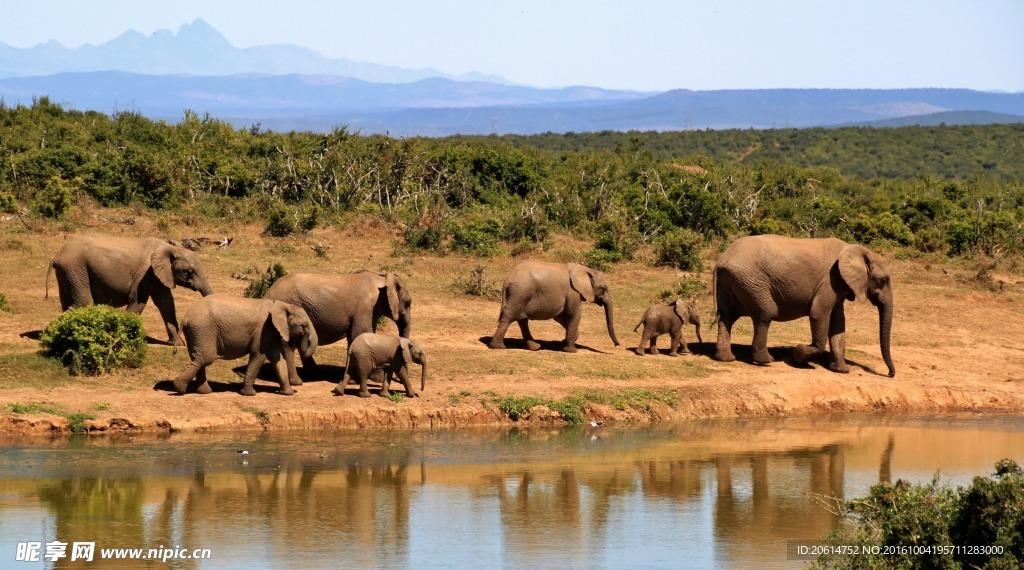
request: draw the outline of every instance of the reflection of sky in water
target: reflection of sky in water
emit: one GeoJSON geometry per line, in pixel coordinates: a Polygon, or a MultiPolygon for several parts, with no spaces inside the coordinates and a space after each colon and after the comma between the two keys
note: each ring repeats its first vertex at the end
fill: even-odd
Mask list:
{"type": "Polygon", "coordinates": [[[817,540],[835,524],[834,518],[810,500],[808,494],[860,496],[886,472],[894,478],[927,481],[941,468],[941,480],[965,485],[975,475],[989,474],[1000,457],[1024,458],[1024,419],[967,417],[905,420],[873,416],[846,420],[812,419],[715,421],[654,428],[515,432],[500,431],[387,433],[373,432],[286,433],[144,439],[118,444],[102,439],[59,445],[37,442],[0,448],[0,569],[13,562],[17,541],[97,540],[97,548],[178,546],[213,549],[213,560],[172,563],[173,568],[293,567],[702,568],[802,568],[803,562],[785,560],[785,540],[817,540]]]}

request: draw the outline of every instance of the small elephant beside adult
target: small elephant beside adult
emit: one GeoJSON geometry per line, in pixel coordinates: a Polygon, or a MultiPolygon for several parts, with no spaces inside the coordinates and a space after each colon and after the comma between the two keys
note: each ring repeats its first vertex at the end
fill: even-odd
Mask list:
{"type": "Polygon", "coordinates": [[[771,322],[810,317],[812,344],[795,347],[793,360],[803,364],[811,356],[825,351],[827,342],[834,359],[828,367],[835,372],[849,372],[845,357],[845,301],[867,300],[877,307],[879,315],[879,333],[881,354],[892,378],[896,372],[891,356],[891,334],[893,315],[893,288],[887,263],[880,255],[860,245],[850,244],[836,238],[801,239],[772,235],[742,237],[733,243],[718,258],[714,274],[714,291],[718,321],[718,334],[715,358],[722,361],[736,360],[731,348],[731,328],[738,317],[752,317],[754,328],[752,346],[754,363],[767,364],[773,361],[767,349],[767,334],[771,322]]]}
{"type": "Polygon", "coordinates": [[[213,293],[202,266],[194,252],[155,238],[136,238],[94,234],[70,236],[48,265],[46,280],[46,295],[48,299],[50,271],[55,271],[62,311],[93,304],[104,304],[116,307],[126,307],[128,311],[138,314],[142,312],[150,298],[156,305],[164,321],[170,344],[175,345],[179,343],[178,321],[171,289],[178,285],[194,290],[205,296],[213,293]]]}
{"type": "Polygon", "coordinates": [[[333,391],[335,395],[343,396],[345,387],[350,381],[359,384],[358,397],[369,398],[370,394],[367,388],[367,381],[374,372],[385,371],[380,392],[382,397],[390,397],[389,386],[395,374],[405,387],[407,397],[418,397],[419,393],[414,388],[409,377],[408,366],[413,363],[421,365],[421,382],[420,391],[424,390],[427,377],[427,360],[422,346],[415,341],[397,336],[372,333],[364,333],[356,338],[350,345],[348,351],[348,362],[345,374],[333,391]]]}
{"type": "Polygon", "coordinates": [[[528,350],[538,350],[540,346],[531,335],[528,322],[532,320],[548,320],[553,319],[566,329],[563,349],[567,352],[575,352],[584,301],[604,307],[606,324],[609,335],[615,346],[619,345],[614,328],[614,318],[612,297],[604,273],[575,263],[554,263],[532,260],[528,260],[516,265],[504,283],[502,304],[497,328],[488,345],[492,349],[504,349],[504,337],[511,322],[518,323],[528,350]]]}
{"type": "Polygon", "coordinates": [[[216,360],[232,360],[248,355],[249,359],[241,393],[247,396],[255,395],[254,382],[263,364],[268,360],[273,364],[280,384],[280,393],[287,396],[295,393],[291,385],[302,385],[297,375],[292,375],[293,350],[298,350],[303,357],[311,357],[318,344],[317,335],[305,311],[294,305],[274,300],[242,298],[213,293],[190,306],[182,322],[182,328],[191,362],[172,382],[180,395],[185,393],[190,382],[195,379],[197,393],[209,393],[211,389],[207,381],[206,368],[216,360]]]}
{"type": "Polygon", "coordinates": [[[646,310],[641,320],[634,329],[634,333],[642,324],[643,328],[640,341],[636,349],[636,355],[644,356],[644,346],[649,343],[649,354],[657,354],[656,342],[659,335],[668,333],[671,339],[669,356],[677,356],[679,351],[685,354],[691,353],[682,334],[682,324],[693,324],[698,341],[702,343],[700,327],[700,318],[694,305],[677,299],[671,303],[651,305],[646,310]]]}
{"type": "MultiPolygon", "coordinates": [[[[292,272],[278,279],[265,294],[264,298],[282,301],[302,307],[308,315],[319,338],[320,346],[332,344],[344,338],[351,344],[361,334],[375,332],[378,320],[385,315],[397,324],[399,336],[408,338],[411,331],[411,293],[400,277],[394,273],[380,273],[368,270],[361,270],[352,273],[338,274],[310,271],[292,272]]],[[[303,366],[308,372],[316,370],[316,361],[310,356],[301,356],[303,366]]],[[[291,374],[297,374],[292,363],[291,374]]]]}

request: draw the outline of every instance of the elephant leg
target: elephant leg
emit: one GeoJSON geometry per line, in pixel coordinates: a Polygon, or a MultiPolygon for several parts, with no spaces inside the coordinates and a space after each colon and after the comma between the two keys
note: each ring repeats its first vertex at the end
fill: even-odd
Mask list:
{"type": "Polygon", "coordinates": [[[654,355],[660,354],[657,346],[657,340],[659,335],[653,335],[650,339],[648,349],[648,353],[654,355]]]}
{"type": "MultiPolygon", "coordinates": [[[[179,335],[178,325],[173,298],[170,289],[164,286],[154,287],[151,296],[154,304],[158,309],[165,324],[165,327],[168,334],[168,344],[172,346],[183,344],[183,342],[179,335]]],[[[142,302],[137,310],[140,314],[146,303],[142,302]]]]}
{"type": "Polygon", "coordinates": [[[574,353],[578,351],[575,345],[579,332],[579,326],[582,315],[582,308],[578,308],[575,314],[571,314],[567,318],[555,319],[566,328],[566,335],[563,348],[564,352],[574,353]]]}
{"type": "Polygon", "coordinates": [[[399,379],[405,387],[406,395],[411,398],[418,397],[419,395],[415,389],[409,377],[408,366],[401,366],[397,372],[399,379]]]}
{"type": "Polygon", "coordinates": [[[370,374],[362,373],[359,376],[359,390],[357,394],[359,398],[370,398],[371,396],[367,386],[369,375],[370,374]]]}
{"type": "Polygon", "coordinates": [[[833,310],[829,322],[829,344],[833,359],[829,366],[830,369],[836,372],[845,373],[849,373],[849,367],[846,363],[845,358],[845,314],[843,304],[839,303],[833,310]]]}
{"type": "Polygon", "coordinates": [[[826,343],[829,336],[829,323],[830,319],[812,315],[810,318],[812,337],[812,341],[810,345],[800,345],[794,348],[793,357],[794,361],[799,364],[804,364],[811,356],[826,351],[826,343]]]}
{"type": "Polygon", "coordinates": [[[204,365],[198,372],[195,379],[196,389],[196,393],[203,394],[208,394],[213,391],[208,382],[206,368],[204,365]]]}
{"type": "Polygon", "coordinates": [[[634,352],[639,356],[644,356],[645,352],[645,345],[649,345],[650,339],[646,325],[643,331],[641,334],[641,338],[634,352]]]}
{"type": "MultiPolygon", "coordinates": [[[[293,395],[295,391],[292,387],[289,375],[286,359],[282,359],[280,354],[274,354],[268,358],[273,366],[280,385],[280,389],[279,393],[283,395],[293,395]]],[[[287,352],[291,352],[290,347],[285,347],[287,352]]]]}
{"type": "Polygon", "coordinates": [[[303,367],[303,370],[306,374],[308,378],[320,378],[320,371],[318,365],[312,356],[307,357],[303,356],[299,356],[303,367]]]}
{"type": "Polygon", "coordinates": [[[754,331],[752,343],[753,359],[754,363],[760,365],[767,365],[775,361],[767,349],[767,339],[771,320],[754,320],[754,331]]]}
{"type": "Polygon", "coordinates": [[[670,337],[671,339],[669,356],[678,356],[679,352],[688,353],[689,351],[684,342],[681,342],[681,333],[678,331],[674,332],[670,332],[670,337]]]}
{"type": "Polygon", "coordinates": [[[336,395],[340,396],[344,396],[344,391],[350,380],[350,373],[349,368],[347,365],[345,372],[342,376],[342,378],[332,391],[336,395]]]}
{"type": "Polygon", "coordinates": [[[497,328],[490,341],[487,346],[492,349],[504,349],[505,347],[503,340],[508,328],[512,324],[508,321],[499,320],[497,328]]]}
{"type": "Polygon", "coordinates": [[[393,370],[389,368],[386,372],[382,370],[383,376],[381,383],[382,384],[380,394],[382,397],[389,398],[391,394],[390,393],[390,384],[392,380],[393,376],[393,370]]]}
{"type": "Polygon", "coordinates": [[[524,318],[517,321],[527,348],[528,350],[533,351],[539,350],[541,345],[537,342],[533,338],[529,328],[529,323],[528,319],[524,318]]]}
{"type": "Polygon", "coordinates": [[[731,329],[736,319],[722,315],[718,319],[718,332],[716,344],[716,352],[713,359],[724,362],[731,362],[736,360],[731,348],[731,329]]]}
{"type": "Polygon", "coordinates": [[[259,371],[266,360],[266,356],[260,353],[251,354],[247,367],[245,376],[243,382],[243,387],[240,393],[245,396],[255,396],[254,383],[259,371]]]}
{"type": "Polygon", "coordinates": [[[303,384],[303,381],[298,372],[295,361],[295,350],[290,347],[285,347],[284,352],[284,358],[287,368],[287,372],[290,384],[293,386],[299,386],[303,384]]]}
{"type": "Polygon", "coordinates": [[[176,389],[179,394],[185,394],[187,390],[188,384],[202,372],[205,382],[205,370],[206,364],[201,360],[193,359],[187,368],[176,377],[172,381],[176,389]]]}

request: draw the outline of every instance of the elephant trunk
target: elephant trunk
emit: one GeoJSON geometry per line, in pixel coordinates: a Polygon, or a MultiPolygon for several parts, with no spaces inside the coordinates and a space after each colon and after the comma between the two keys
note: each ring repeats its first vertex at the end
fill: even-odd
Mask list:
{"type": "Polygon", "coordinates": [[[420,363],[421,365],[421,386],[420,391],[423,392],[427,378],[428,373],[427,372],[427,365],[426,358],[427,357],[423,356],[420,363]]]}
{"type": "Polygon", "coordinates": [[[310,325],[308,336],[302,340],[299,347],[299,351],[302,358],[307,359],[312,357],[318,345],[318,338],[314,329],[310,325]]]}
{"type": "Polygon", "coordinates": [[[615,346],[619,346],[620,344],[615,333],[614,325],[613,306],[612,301],[605,301],[604,307],[607,327],[609,335],[615,346]]]}
{"type": "Polygon", "coordinates": [[[411,330],[411,315],[405,314],[401,314],[396,321],[397,326],[398,330],[399,336],[403,338],[410,338],[411,330]]]}
{"type": "Polygon", "coordinates": [[[194,289],[201,293],[203,297],[207,296],[213,293],[213,289],[209,284],[206,278],[205,274],[200,273],[197,276],[194,289]]]}
{"type": "Polygon", "coordinates": [[[891,356],[891,333],[893,314],[893,305],[891,299],[888,302],[879,304],[878,308],[879,314],[879,327],[880,347],[883,359],[888,368],[890,378],[894,377],[896,372],[891,356]]]}
{"type": "Polygon", "coordinates": [[[698,340],[699,343],[703,344],[703,341],[701,335],[701,324],[699,319],[696,319],[694,322],[696,336],[698,340]]]}

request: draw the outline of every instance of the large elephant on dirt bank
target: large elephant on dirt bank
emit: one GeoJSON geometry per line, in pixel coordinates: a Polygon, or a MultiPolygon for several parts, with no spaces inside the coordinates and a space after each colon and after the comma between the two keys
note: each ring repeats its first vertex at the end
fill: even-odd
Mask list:
{"type": "MultiPolygon", "coordinates": [[[[377,322],[383,315],[397,322],[399,336],[407,338],[411,331],[411,292],[395,272],[383,274],[367,270],[346,274],[336,274],[308,271],[290,273],[277,280],[267,292],[264,298],[283,301],[302,307],[308,315],[319,338],[320,346],[332,344],[346,338],[350,347],[355,338],[362,334],[376,331],[377,322]]],[[[308,373],[316,370],[316,363],[311,356],[302,356],[301,360],[308,373]]]]}
{"type": "Polygon", "coordinates": [[[718,258],[714,274],[714,292],[718,321],[718,334],[715,358],[721,361],[735,360],[731,347],[731,328],[738,317],[749,316],[753,319],[754,331],[752,346],[754,363],[765,365],[773,361],[767,350],[767,335],[771,321],[789,321],[806,316],[810,317],[812,343],[794,348],[794,361],[802,364],[811,356],[825,351],[827,341],[834,359],[828,368],[837,372],[848,372],[845,356],[845,324],[844,301],[868,299],[879,311],[881,352],[891,378],[895,375],[890,349],[893,312],[893,292],[890,274],[885,259],[863,246],[846,243],[836,238],[814,239],[798,239],[772,235],[758,235],[738,239],[718,258]]]}
{"type": "Polygon", "coordinates": [[[171,290],[177,284],[199,292],[204,296],[213,293],[196,253],[155,238],[135,238],[93,234],[70,236],[49,264],[46,280],[46,295],[48,299],[50,270],[55,271],[62,310],[94,304],[104,304],[116,307],[126,307],[128,311],[140,314],[151,297],[164,321],[170,344],[179,344],[178,322],[171,290]]]}
{"type": "Polygon", "coordinates": [[[541,346],[532,338],[527,321],[553,319],[565,328],[564,351],[576,352],[575,343],[577,339],[584,301],[595,303],[604,308],[608,333],[614,344],[619,345],[614,329],[613,306],[611,295],[605,276],[599,271],[574,263],[552,263],[529,260],[516,265],[503,285],[503,299],[497,328],[489,343],[489,347],[495,349],[505,348],[503,340],[507,330],[512,322],[518,322],[528,350],[537,350],[541,346]]]}
{"type": "Polygon", "coordinates": [[[190,381],[195,379],[197,393],[209,393],[211,390],[207,382],[206,367],[220,359],[231,360],[248,355],[249,359],[241,395],[255,396],[254,381],[264,362],[268,360],[274,365],[283,395],[292,395],[294,391],[291,386],[301,384],[296,375],[289,376],[295,366],[288,366],[294,358],[292,351],[297,349],[303,357],[312,356],[318,344],[317,336],[305,311],[301,307],[278,301],[244,298],[215,293],[194,303],[187,312],[182,322],[182,328],[191,361],[188,367],[172,381],[180,394],[184,394],[190,381]]]}

